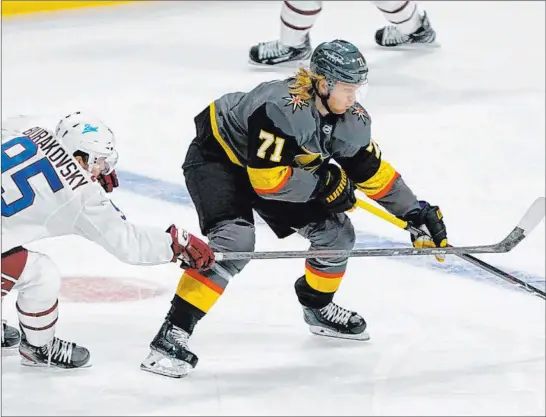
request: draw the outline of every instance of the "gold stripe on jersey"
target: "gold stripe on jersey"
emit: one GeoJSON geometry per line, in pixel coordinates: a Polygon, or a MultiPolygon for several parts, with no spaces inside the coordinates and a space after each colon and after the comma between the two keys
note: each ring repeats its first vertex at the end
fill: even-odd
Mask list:
{"type": "Polygon", "coordinates": [[[344,274],[344,272],[330,273],[319,271],[313,268],[306,263],[305,268],[305,275],[306,281],[310,287],[318,291],[325,293],[332,293],[338,290],[339,287],[344,274]]]}
{"type": "Polygon", "coordinates": [[[392,166],[390,163],[382,160],[376,173],[366,181],[356,184],[357,188],[364,192],[368,197],[375,200],[380,199],[388,193],[392,187],[396,179],[400,176],[392,166]]]}
{"type": "Polygon", "coordinates": [[[267,194],[276,193],[284,187],[292,175],[292,168],[289,166],[277,166],[279,167],[267,168],[255,168],[247,167],[247,170],[251,184],[256,192],[259,194],[267,194]]]}
{"type": "Polygon", "coordinates": [[[218,142],[224,150],[231,162],[239,166],[244,166],[238,159],[234,153],[220,135],[218,127],[216,118],[215,103],[213,102],[210,106],[210,118],[213,135],[218,142]]]}
{"type": "Polygon", "coordinates": [[[176,292],[177,295],[184,300],[205,313],[214,305],[224,290],[223,288],[211,280],[200,274],[197,271],[188,269],[184,273],[180,279],[176,292]]]}

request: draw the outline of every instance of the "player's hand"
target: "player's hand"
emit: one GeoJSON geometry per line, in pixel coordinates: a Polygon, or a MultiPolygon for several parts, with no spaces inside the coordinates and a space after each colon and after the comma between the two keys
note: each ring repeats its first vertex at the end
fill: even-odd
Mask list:
{"type": "Polygon", "coordinates": [[[214,252],[205,242],[183,229],[177,228],[172,224],[167,231],[171,236],[173,241],[172,246],[174,255],[172,261],[173,262],[179,260],[183,261],[181,267],[189,266],[189,268],[203,271],[211,268],[214,263],[214,252]]]}
{"type": "Polygon", "coordinates": [[[96,177],[97,180],[103,188],[107,193],[112,193],[113,189],[119,186],[119,183],[116,172],[114,169],[110,174],[106,175],[100,174],[96,177]]]}
{"type": "Polygon", "coordinates": [[[351,180],[347,177],[345,171],[335,164],[328,164],[322,172],[317,195],[317,199],[323,203],[327,211],[331,213],[341,213],[351,209],[355,206],[356,202],[355,190],[354,185],[351,180]]]}
{"type": "MultiPolygon", "coordinates": [[[[427,202],[423,201],[419,201],[420,209],[414,209],[406,214],[402,219],[425,232],[420,236],[410,236],[414,247],[419,248],[444,247],[448,247],[447,233],[442,214],[438,206],[432,206],[427,202]]],[[[435,255],[436,259],[440,262],[445,261],[445,256],[435,255]]]]}

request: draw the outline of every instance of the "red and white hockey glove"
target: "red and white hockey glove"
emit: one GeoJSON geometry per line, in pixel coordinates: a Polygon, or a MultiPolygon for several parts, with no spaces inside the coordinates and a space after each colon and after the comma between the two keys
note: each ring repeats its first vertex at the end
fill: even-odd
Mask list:
{"type": "Polygon", "coordinates": [[[172,262],[176,262],[178,259],[182,261],[181,267],[183,268],[187,267],[201,271],[203,271],[211,268],[214,263],[214,253],[211,247],[200,239],[183,229],[178,229],[172,224],[167,231],[171,235],[173,242],[171,246],[174,254],[172,262]]]}
{"type": "Polygon", "coordinates": [[[112,193],[113,189],[119,186],[119,183],[116,172],[114,169],[110,174],[106,175],[101,174],[96,177],[97,180],[103,188],[107,193],[112,193]]]}

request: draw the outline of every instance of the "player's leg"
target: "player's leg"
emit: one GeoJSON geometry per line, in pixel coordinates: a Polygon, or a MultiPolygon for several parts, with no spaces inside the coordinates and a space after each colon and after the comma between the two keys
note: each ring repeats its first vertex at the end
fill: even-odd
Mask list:
{"type": "MultiPolygon", "coordinates": [[[[26,261],[27,253],[22,247],[17,247],[2,254],[2,260],[15,254],[20,253],[14,258],[19,258],[19,264],[23,266],[16,269],[14,268],[8,270],[4,268],[4,262],[2,261],[1,293],[2,301],[2,306],[4,301],[3,297],[9,293],[19,278],[26,261]]],[[[20,333],[16,328],[7,324],[7,321],[2,320],[1,337],[1,347],[3,352],[6,351],[13,350],[18,347],[20,340],[20,333]]]]}
{"type": "MultiPolygon", "coordinates": [[[[249,190],[247,174],[244,169],[231,164],[221,149],[216,152],[214,138],[205,138],[198,144],[192,144],[187,154],[184,166],[184,173],[187,187],[196,209],[199,219],[202,233],[208,237],[209,244],[216,252],[237,251],[253,251],[255,240],[254,222],[250,200],[246,197],[249,190]],[[219,159],[212,162],[210,156],[211,152],[219,159]]],[[[223,293],[232,277],[240,272],[249,261],[222,261],[216,263],[211,270],[203,272],[188,269],[182,274],[168,314],[160,330],[151,343],[151,351],[140,367],[144,370],[172,377],[184,377],[197,363],[197,356],[188,350],[188,341],[198,321],[206,315],[223,293]]]]}
{"type": "Polygon", "coordinates": [[[295,63],[307,60],[310,58],[312,50],[310,42],[309,33],[322,9],[322,1],[284,1],[282,5],[280,19],[280,39],[266,42],[261,42],[251,47],[249,54],[251,64],[270,65],[277,65],[287,63],[295,63]]]}
{"type": "Polygon", "coordinates": [[[55,328],[58,317],[58,296],[60,288],[60,274],[55,264],[46,255],[21,248],[8,256],[2,258],[2,275],[11,277],[15,282],[12,288],[18,291],[18,296],[16,305],[21,333],[21,338],[19,349],[22,360],[22,364],[32,366],[53,366],[65,368],[79,368],[87,365],[90,358],[89,350],[74,343],[60,339],[55,336],[55,328]]]}
{"type": "MultiPolygon", "coordinates": [[[[231,278],[242,270],[249,261],[224,261],[215,263],[212,269],[204,272],[188,269],[182,274],[168,314],[160,330],[151,343],[151,352],[141,365],[141,369],[171,377],[183,377],[196,365],[199,358],[188,349],[188,340],[192,333],[197,322],[205,316],[224,292],[231,278]]],[[[254,251],[255,233],[250,204],[245,207],[243,194],[238,191],[236,176],[227,165],[219,163],[207,163],[186,168],[184,172],[187,186],[199,216],[203,234],[208,237],[210,246],[217,252],[236,251],[254,251]]]]}
{"type": "MultiPolygon", "coordinates": [[[[348,257],[343,257],[326,259],[314,258],[308,259],[305,264],[305,274],[296,281],[295,286],[296,293],[303,308],[304,318],[312,333],[319,335],[359,340],[368,340],[369,336],[366,330],[367,325],[363,317],[334,303],[333,298],[341,283],[347,267],[348,257]]],[[[354,229],[349,217],[344,214],[334,214],[326,217],[321,221],[311,223],[300,229],[299,233],[310,241],[310,250],[348,250],[353,249],[355,241],[354,229]]]]}
{"type": "MultiPolygon", "coordinates": [[[[304,318],[309,325],[311,332],[321,335],[359,340],[366,340],[370,337],[366,332],[366,322],[361,316],[354,312],[341,307],[333,302],[333,298],[341,283],[347,267],[348,258],[343,256],[338,258],[330,258],[326,259],[314,258],[306,260],[304,274],[295,282],[295,288],[298,299],[303,308],[304,318]]],[[[276,202],[263,202],[256,210],[281,239],[289,234],[288,230],[296,231],[311,242],[310,250],[349,250],[354,247],[355,239],[354,229],[349,217],[344,214],[330,214],[325,211],[322,206],[314,202],[299,204],[276,202]]]]}
{"type": "Polygon", "coordinates": [[[384,27],[376,31],[375,38],[377,44],[382,46],[391,47],[412,44],[434,44],[437,35],[432,27],[425,11],[421,9],[415,1],[372,1],[391,24],[384,27]]]}

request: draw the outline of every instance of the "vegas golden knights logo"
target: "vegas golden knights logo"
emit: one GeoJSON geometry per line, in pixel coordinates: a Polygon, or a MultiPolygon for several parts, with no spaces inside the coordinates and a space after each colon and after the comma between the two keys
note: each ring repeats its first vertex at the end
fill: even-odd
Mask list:
{"type": "Polygon", "coordinates": [[[368,114],[364,109],[363,107],[357,104],[354,104],[351,108],[351,113],[354,115],[366,125],[368,122],[369,118],[368,114]]]}
{"type": "Polygon", "coordinates": [[[300,111],[304,107],[308,107],[309,103],[298,96],[293,94],[289,94],[291,95],[286,97],[281,97],[288,102],[285,105],[285,107],[292,106],[292,110],[294,114],[296,110],[300,109],[300,111]]]}
{"type": "Polygon", "coordinates": [[[313,173],[319,168],[322,163],[324,159],[320,153],[315,153],[308,150],[305,147],[301,146],[301,149],[306,153],[300,154],[295,156],[295,160],[297,167],[313,173]]]}

